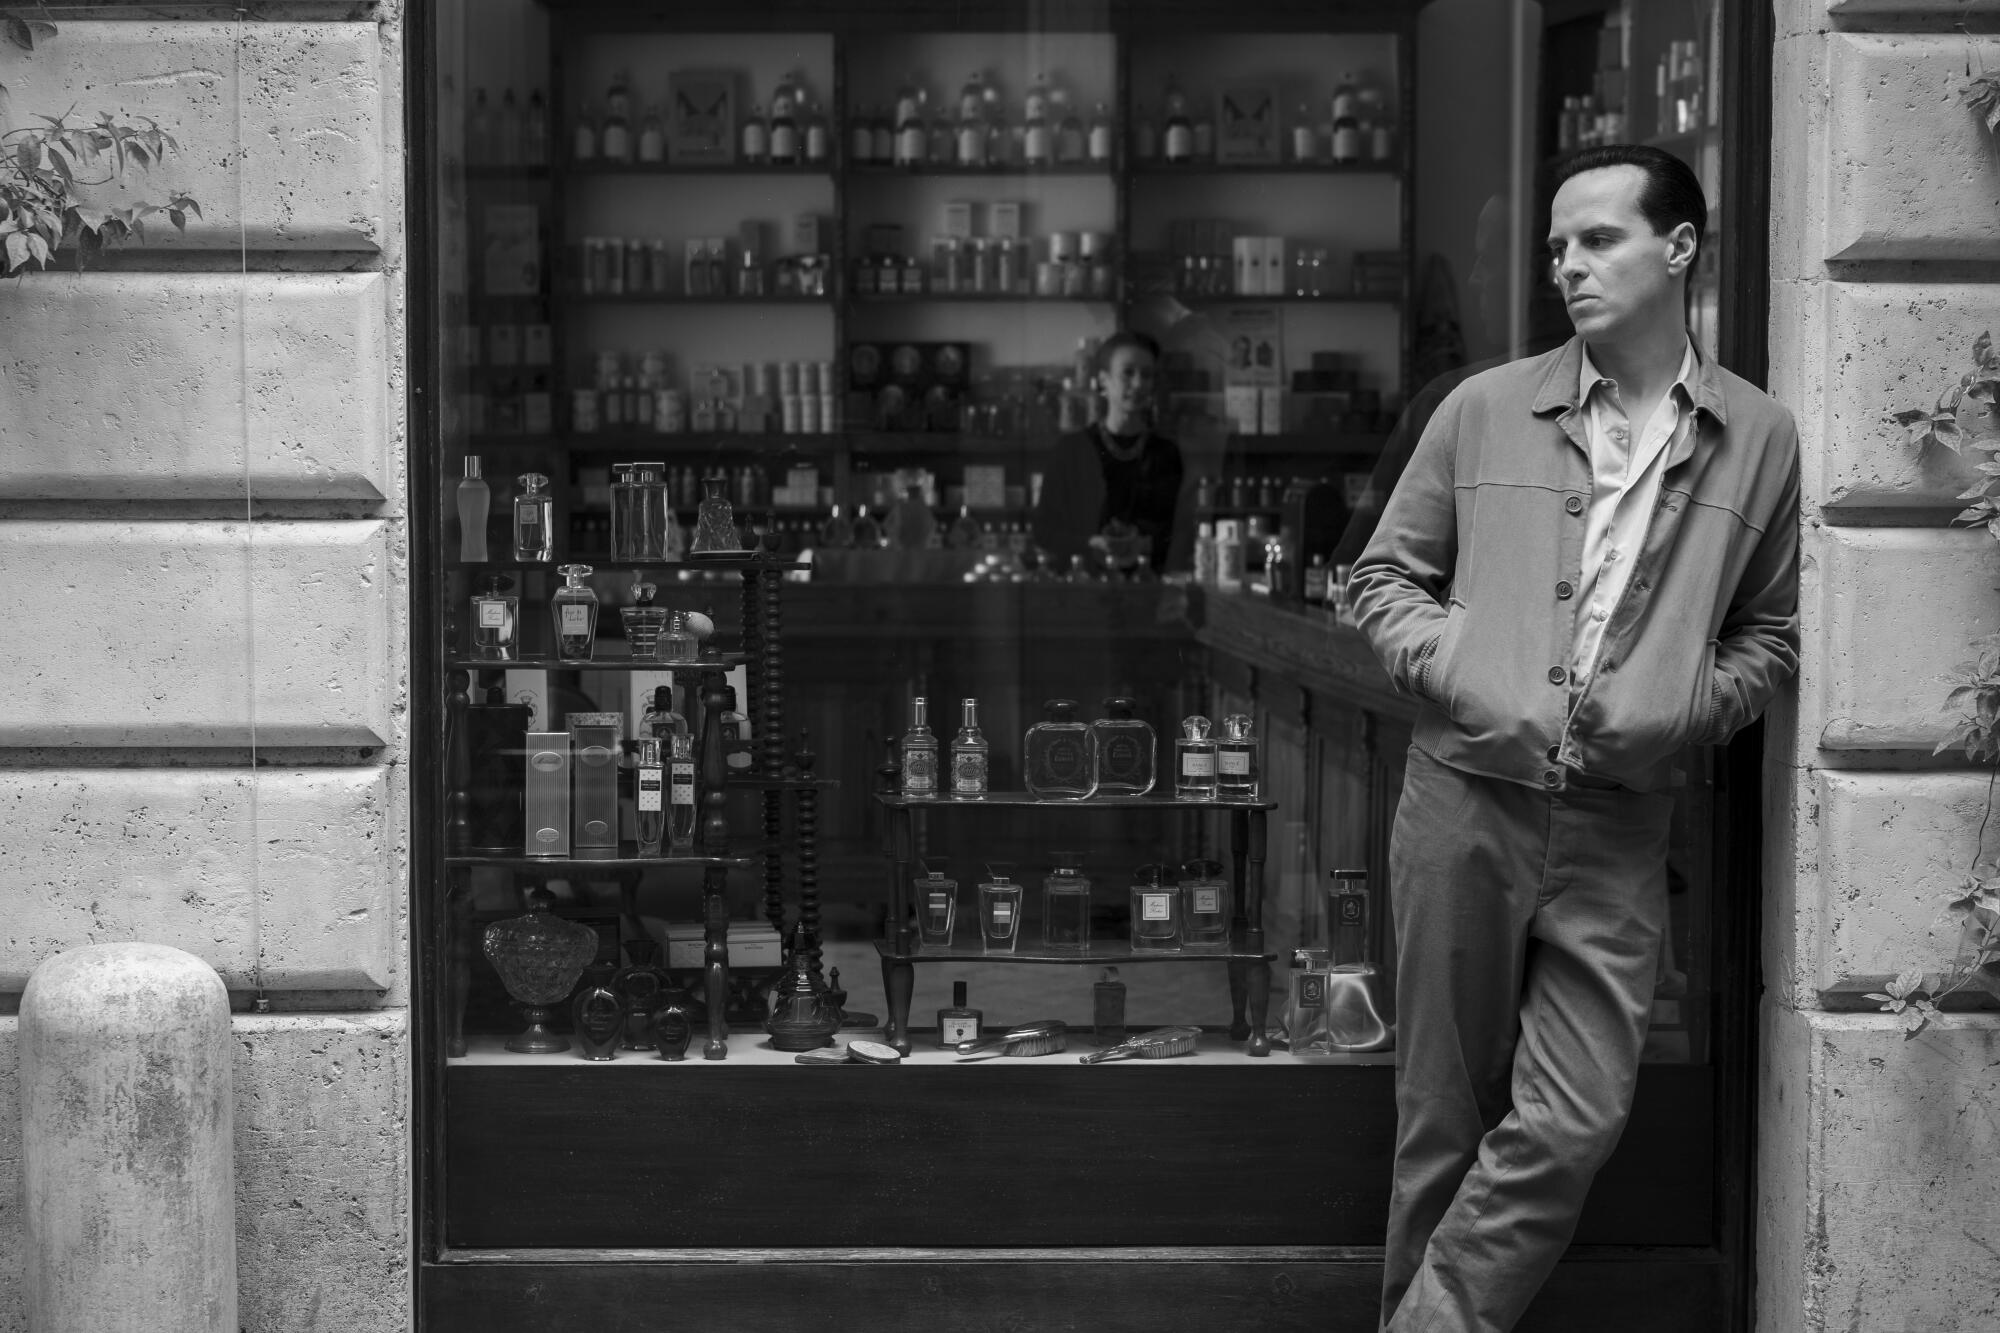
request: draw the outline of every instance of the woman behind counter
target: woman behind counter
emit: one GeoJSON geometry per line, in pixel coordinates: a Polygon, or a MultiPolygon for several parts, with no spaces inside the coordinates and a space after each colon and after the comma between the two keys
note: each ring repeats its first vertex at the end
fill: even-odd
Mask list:
{"type": "Polygon", "coordinates": [[[1175,533],[1175,516],[1184,470],[1179,446],[1151,428],[1153,387],[1161,354],[1160,344],[1145,334],[1126,331],[1113,334],[1098,349],[1093,387],[1103,396],[1104,408],[1099,423],[1059,438],[1043,480],[1033,523],[1034,540],[1049,553],[1058,573],[1067,570],[1073,556],[1088,555],[1091,540],[1113,523],[1125,524],[1150,541],[1150,566],[1156,573],[1165,566],[1175,533]]]}

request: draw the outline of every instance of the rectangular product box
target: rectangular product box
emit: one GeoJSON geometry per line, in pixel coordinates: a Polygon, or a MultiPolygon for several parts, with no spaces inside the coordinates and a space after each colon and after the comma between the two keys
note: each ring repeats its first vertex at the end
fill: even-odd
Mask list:
{"type": "Polygon", "coordinates": [[[799,254],[818,254],[824,252],[822,219],[819,214],[812,212],[801,212],[795,216],[792,235],[792,251],[799,254]]]}
{"type": "MultiPolygon", "coordinates": [[[[760,921],[732,921],[728,928],[728,959],[731,969],[778,967],[782,962],[782,944],[779,936],[768,923],[760,921]]],[[[699,968],[704,964],[705,928],[700,922],[679,922],[667,926],[667,966],[671,968],[699,968]]]]}
{"type": "Polygon", "coordinates": [[[618,846],[618,780],[623,716],[616,712],[567,713],[566,717],[574,776],[572,803],[572,846],[576,853],[615,851],[618,846]]]}
{"type": "Polygon", "coordinates": [[[504,673],[504,687],[507,702],[526,706],[530,710],[527,726],[531,730],[544,729],[550,724],[548,672],[536,669],[507,669],[504,673]]]}
{"type": "Polygon", "coordinates": [[[1021,201],[1003,200],[991,202],[988,206],[988,233],[992,238],[1017,239],[1022,235],[1023,218],[1021,201]]]}
{"type": "Polygon", "coordinates": [[[961,239],[970,238],[973,234],[973,203],[968,200],[950,200],[943,205],[943,235],[961,239]]]}
{"type": "Polygon", "coordinates": [[[1260,405],[1260,394],[1256,385],[1228,385],[1224,391],[1224,411],[1232,433],[1240,435],[1252,435],[1257,433],[1260,405]]]}
{"type": "Polygon", "coordinates": [[[524,777],[525,855],[542,857],[567,857],[570,853],[570,737],[567,732],[527,732],[524,777]]]}
{"type": "Polygon", "coordinates": [[[1260,434],[1273,435],[1282,433],[1285,402],[1285,392],[1281,387],[1267,386],[1260,389],[1259,422],[1260,434]]]}
{"type": "Polygon", "coordinates": [[[1261,289],[1264,295],[1281,295],[1285,293],[1286,253],[1285,238],[1278,236],[1261,237],[1262,284],[1261,289]]]}
{"type": "Polygon", "coordinates": [[[638,739],[645,734],[641,729],[645,714],[650,711],[656,688],[673,686],[674,674],[671,670],[635,670],[619,673],[625,682],[626,700],[624,734],[638,739]]]}
{"type": "Polygon", "coordinates": [[[1252,238],[1245,236],[1237,236],[1231,242],[1232,276],[1232,290],[1239,295],[1255,295],[1261,292],[1261,264],[1252,262],[1252,238]]]}

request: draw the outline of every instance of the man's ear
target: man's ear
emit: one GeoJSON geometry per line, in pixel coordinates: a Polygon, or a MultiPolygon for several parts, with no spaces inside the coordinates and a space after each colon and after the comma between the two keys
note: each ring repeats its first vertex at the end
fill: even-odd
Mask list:
{"type": "Polygon", "coordinates": [[[1671,274],[1678,275],[1686,273],[1694,261],[1698,247],[1692,222],[1684,222],[1674,227],[1667,235],[1668,251],[1668,266],[1671,274]]]}

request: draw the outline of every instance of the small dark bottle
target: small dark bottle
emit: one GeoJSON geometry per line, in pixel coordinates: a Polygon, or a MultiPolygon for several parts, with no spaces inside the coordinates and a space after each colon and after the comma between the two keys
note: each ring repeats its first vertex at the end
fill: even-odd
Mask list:
{"type": "Polygon", "coordinates": [[[683,1060],[692,1035],[693,1027],[690,1002],[684,992],[674,989],[665,993],[662,1003],[653,1013],[654,1038],[660,1057],[665,1060],[677,1062],[683,1060]]]}
{"type": "Polygon", "coordinates": [[[574,1000],[572,1014],[582,1058],[594,1061],[610,1061],[614,1058],[624,1026],[624,1005],[611,983],[613,969],[611,963],[596,963],[587,970],[584,984],[574,1000]]]}

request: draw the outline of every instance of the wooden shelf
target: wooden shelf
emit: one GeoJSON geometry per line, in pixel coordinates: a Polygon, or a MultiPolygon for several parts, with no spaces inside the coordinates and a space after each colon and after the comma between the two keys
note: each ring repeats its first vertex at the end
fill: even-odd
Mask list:
{"type": "Polygon", "coordinates": [[[449,659],[444,664],[445,670],[648,671],[666,670],[721,671],[746,664],[747,656],[741,652],[706,654],[695,662],[676,662],[600,656],[588,661],[576,661],[543,656],[523,657],[510,660],[470,659],[449,659]]]}
{"type": "Polygon", "coordinates": [[[711,306],[715,305],[764,306],[817,306],[831,308],[837,304],[835,297],[779,293],[749,296],[732,294],[702,295],[683,293],[623,293],[615,294],[593,293],[572,290],[565,293],[566,299],[577,302],[599,304],[711,306]]]}
{"type": "Polygon", "coordinates": [[[1050,296],[1016,293],[992,292],[950,292],[930,290],[916,293],[852,293],[846,299],[850,304],[863,305],[991,303],[1002,304],[1060,306],[1068,305],[1115,304],[1118,299],[1115,295],[1093,296],[1050,296]]]}
{"type": "Polygon", "coordinates": [[[1193,963],[1223,961],[1270,962],[1278,958],[1275,952],[1246,950],[1235,942],[1210,946],[1186,946],[1174,951],[1135,951],[1124,941],[1094,939],[1085,951],[1054,951],[1038,946],[1021,946],[1011,953],[987,952],[977,945],[900,952],[892,941],[875,941],[875,948],[881,957],[907,963],[964,962],[1053,965],[1098,965],[1154,963],[1193,963]]]}
{"type": "Polygon", "coordinates": [[[850,164],[846,170],[849,177],[886,180],[931,177],[1096,177],[1108,180],[1116,176],[1118,169],[1115,164],[1094,162],[1047,164],[1008,163],[985,165],[934,164],[900,165],[870,162],[850,164]]]}
{"type": "Polygon", "coordinates": [[[1340,305],[1345,304],[1401,306],[1404,299],[1399,295],[1360,295],[1348,293],[1335,293],[1303,296],[1287,294],[1269,295],[1200,295],[1173,293],[1173,298],[1190,307],[1209,307],[1271,305],[1340,305]]]}
{"type": "Polygon", "coordinates": [[[786,164],[732,162],[724,163],[618,163],[602,161],[572,162],[558,168],[562,174],[572,177],[602,177],[623,179],[653,177],[702,176],[779,177],[828,179],[841,168],[830,162],[786,164]]]}
{"type": "Polygon", "coordinates": [[[1229,163],[1206,161],[1183,164],[1171,164],[1161,160],[1134,163],[1128,170],[1133,177],[1159,178],[1257,174],[1265,175],[1350,176],[1380,175],[1400,178],[1404,171],[1398,163],[1366,162],[1347,164],[1329,162],[1229,163]]]}
{"type": "Polygon", "coordinates": [[[447,865],[458,867],[495,867],[552,871],[635,870],[671,868],[749,868],[762,863],[758,854],[715,855],[693,852],[644,857],[637,855],[636,844],[622,843],[616,853],[599,856],[534,857],[519,853],[487,853],[471,852],[446,856],[447,865]]]}

